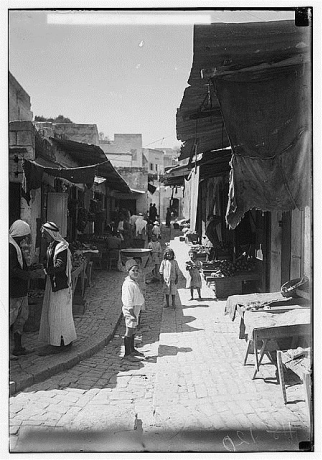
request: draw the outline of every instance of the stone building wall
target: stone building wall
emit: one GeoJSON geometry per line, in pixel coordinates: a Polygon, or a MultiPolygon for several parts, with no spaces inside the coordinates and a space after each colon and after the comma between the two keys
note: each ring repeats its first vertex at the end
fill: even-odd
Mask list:
{"type": "Polygon", "coordinates": [[[131,153],[132,157],[132,166],[141,168],[143,166],[142,139],[142,134],[114,134],[114,140],[108,141],[100,141],[100,146],[105,153],[111,153],[126,154],[131,153]]]}
{"type": "Polygon", "coordinates": [[[97,126],[96,124],[87,124],[65,123],[40,122],[36,122],[35,125],[41,134],[47,130],[51,130],[54,136],[59,137],[77,142],[95,145],[99,145],[99,138],[97,126]]]}
{"type": "Polygon", "coordinates": [[[27,93],[9,71],[8,93],[9,99],[9,122],[14,121],[32,121],[33,117],[33,114],[31,110],[31,106],[30,97],[27,93]]]}

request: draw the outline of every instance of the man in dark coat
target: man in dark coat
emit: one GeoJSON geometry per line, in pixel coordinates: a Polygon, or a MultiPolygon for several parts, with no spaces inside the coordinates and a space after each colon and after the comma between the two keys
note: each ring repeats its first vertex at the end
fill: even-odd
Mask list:
{"type": "Polygon", "coordinates": [[[21,220],[17,220],[11,225],[9,232],[9,286],[10,308],[10,326],[12,329],[14,341],[14,348],[9,359],[17,359],[16,357],[30,353],[21,343],[24,325],[28,318],[29,311],[28,302],[28,280],[32,278],[38,277],[36,271],[29,271],[26,261],[20,246],[21,242],[31,233],[29,225],[25,222],[21,220]]]}

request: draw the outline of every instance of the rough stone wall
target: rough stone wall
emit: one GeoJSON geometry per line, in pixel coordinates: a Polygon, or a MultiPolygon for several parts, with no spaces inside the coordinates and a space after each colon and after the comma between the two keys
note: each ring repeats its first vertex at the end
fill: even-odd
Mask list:
{"type": "Polygon", "coordinates": [[[97,128],[97,124],[86,124],[64,123],[40,122],[36,122],[35,124],[38,130],[41,132],[41,130],[47,130],[51,128],[53,135],[77,142],[95,145],[99,145],[99,137],[97,128]]]}
{"type": "MultiPolygon", "coordinates": [[[[22,183],[22,159],[34,160],[35,156],[35,129],[31,121],[14,121],[9,123],[9,182],[22,183]]],[[[25,199],[21,197],[20,204],[20,218],[25,221],[31,226],[32,238],[30,250],[30,263],[37,261],[37,255],[35,246],[36,224],[36,219],[40,217],[41,207],[41,197],[40,190],[31,190],[31,199],[29,205],[27,203],[25,199]]]]}
{"type": "Polygon", "coordinates": [[[9,99],[9,122],[14,121],[32,121],[33,115],[31,108],[30,96],[28,94],[13,76],[9,71],[9,83],[8,87],[9,99]]]}
{"type": "Polygon", "coordinates": [[[9,181],[14,182],[21,182],[22,178],[22,169],[21,162],[23,158],[30,160],[35,160],[35,129],[31,121],[15,121],[9,123],[9,147],[10,151],[9,156],[9,181]],[[19,174],[16,176],[17,167],[19,174]],[[18,159],[18,163],[14,160],[18,159]]]}

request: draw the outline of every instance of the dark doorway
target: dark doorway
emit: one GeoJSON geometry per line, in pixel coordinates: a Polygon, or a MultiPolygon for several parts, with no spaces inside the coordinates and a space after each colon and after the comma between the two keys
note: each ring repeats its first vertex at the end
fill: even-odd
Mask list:
{"type": "Polygon", "coordinates": [[[132,214],[136,214],[136,200],[134,200],[120,199],[116,204],[117,207],[119,207],[119,209],[125,209],[129,210],[132,214]]]}
{"type": "Polygon", "coordinates": [[[20,212],[21,190],[21,185],[20,183],[10,182],[9,185],[9,226],[11,226],[14,221],[18,219],[20,219],[20,212]]]}

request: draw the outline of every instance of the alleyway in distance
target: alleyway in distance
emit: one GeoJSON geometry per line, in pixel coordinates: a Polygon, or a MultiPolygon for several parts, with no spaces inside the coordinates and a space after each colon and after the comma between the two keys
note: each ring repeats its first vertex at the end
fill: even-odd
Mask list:
{"type": "Polygon", "coordinates": [[[146,298],[147,309],[143,314],[137,337],[137,345],[147,358],[137,363],[122,361],[124,322],[121,322],[113,339],[104,349],[68,370],[30,387],[10,398],[11,428],[11,452],[161,452],[189,451],[193,452],[292,451],[300,450],[300,442],[309,440],[307,415],[301,385],[295,385],[288,389],[289,404],[285,406],[275,378],[275,367],[267,363],[262,366],[256,379],[252,381],[253,367],[252,355],[247,366],[243,366],[246,343],[237,338],[239,325],[224,314],[225,302],[214,299],[213,293],[205,284],[202,289],[203,301],[188,301],[190,294],[185,288],[184,263],[187,258],[188,245],[176,238],[171,243],[182,272],[179,282],[177,309],[163,309],[164,301],[160,283],[148,283],[146,298]]]}

